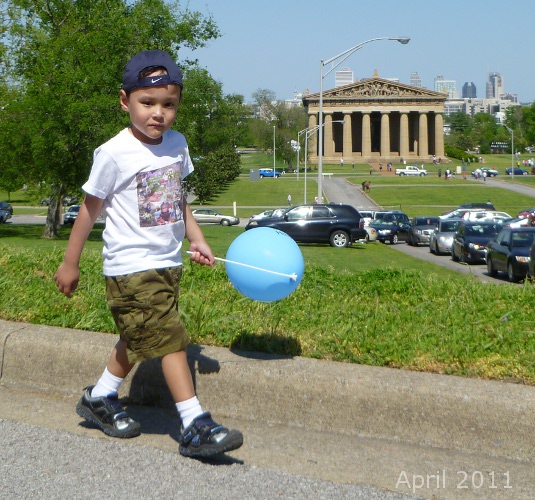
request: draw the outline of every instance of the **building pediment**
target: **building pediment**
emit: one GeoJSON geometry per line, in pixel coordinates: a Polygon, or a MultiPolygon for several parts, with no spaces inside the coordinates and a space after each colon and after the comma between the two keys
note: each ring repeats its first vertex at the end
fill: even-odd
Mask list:
{"type": "MultiPolygon", "coordinates": [[[[409,100],[413,101],[418,100],[426,101],[431,100],[438,100],[445,101],[447,98],[447,94],[429,90],[376,77],[372,77],[352,84],[323,91],[323,101],[335,101],[339,100],[348,101],[354,100],[358,101],[401,100],[409,100]]],[[[304,95],[303,100],[306,107],[310,104],[319,102],[319,93],[304,95]]]]}

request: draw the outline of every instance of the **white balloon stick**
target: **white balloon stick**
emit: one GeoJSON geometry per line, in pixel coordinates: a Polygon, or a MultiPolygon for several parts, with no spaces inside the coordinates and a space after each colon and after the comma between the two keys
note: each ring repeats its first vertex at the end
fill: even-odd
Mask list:
{"type": "MultiPolygon", "coordinates": [[[[297,273],[288,274],[282,273],[275,271],[267,269],[254,266],[240,262],[230,260],[217,257],[214,257],[216,261],[226,262],[261,271],[281,276],[290,278],[292,281],[296,281],[297,277],[297,273]]],[[[191,255],[194,252],[188,251],[186,253],[191,255]]]]}

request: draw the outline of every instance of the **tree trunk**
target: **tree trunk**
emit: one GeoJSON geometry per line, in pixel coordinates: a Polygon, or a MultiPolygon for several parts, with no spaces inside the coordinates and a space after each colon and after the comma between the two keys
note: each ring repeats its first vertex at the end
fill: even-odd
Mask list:
{"type": "Polygon", "coordinates": [[[58,237],[58,231],[61,221],[62,206],[64,195],[64,189],[63,185],[53,185],[51,194],[50,195],[50,203],[47,214],[44,237],[52,239],[58,237]]]}

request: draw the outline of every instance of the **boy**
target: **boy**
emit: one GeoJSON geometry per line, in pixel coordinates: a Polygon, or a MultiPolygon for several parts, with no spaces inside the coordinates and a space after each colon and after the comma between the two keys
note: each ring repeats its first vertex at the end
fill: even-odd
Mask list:
{"type": "Polygon", "coordinates": [[[87,387],[77,406],[77,413],[112,437],[128,438],[140,435],[140,425],[127,415],[118,400],[118,389],[136,362],[161,356],[163,374],[175,402],[182,424],[178,450],[184,456],[207,457],[239,448],[244,441],[241,432],[228,429],[215,423],[208,412],[204,412],[195,394],[191,373],[187,362],[186,349],[189,339],[177,310],[178,288],[182,269],[181,248],[184,236],[190,241],[191,259],[202,265],[214,265],[214,257],[186,201],[180,181],[194,170],[183,134],[171,130],[182,95],[182,74],[172,57],[166,52],[153,50],[139,53],[130,60],[125,69],[120,97],[121,108],[130,115],[130,126],[95,151],[93,164],[89,179],[83,187],[86,195],[72,230],[64,258],[55,275],[55,281],[60,292],[69,297],[76,290],[79,279],[79,262],[84,245],[98,215],[104,209],[106,225],[103,235],[104,243],[103,253],[107,300],[121,337],[113,349],[106,368],[95,386],[87,387]]]}

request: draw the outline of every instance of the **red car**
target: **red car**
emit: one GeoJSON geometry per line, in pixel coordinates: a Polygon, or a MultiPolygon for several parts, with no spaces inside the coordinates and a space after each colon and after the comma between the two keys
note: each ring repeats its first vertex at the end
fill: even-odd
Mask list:
{"type": "Polygon", "coordinates": [[[535,216],[535,207],[533,207],[519,212],[517,217],[522,218],[526,218],[530,216],[535,216]]]}

